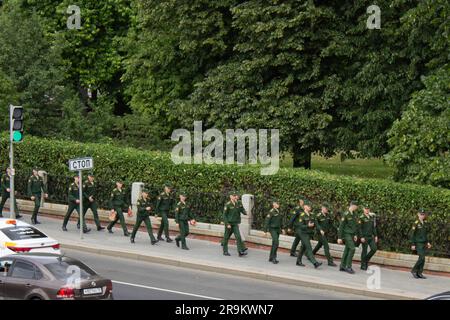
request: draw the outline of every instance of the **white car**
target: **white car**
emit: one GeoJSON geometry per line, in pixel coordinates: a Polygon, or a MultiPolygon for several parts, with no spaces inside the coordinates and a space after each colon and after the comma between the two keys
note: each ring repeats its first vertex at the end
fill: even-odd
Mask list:
{"type": "Polygon", "coordinates": [[[49,237],[33,226],[19,220],[4,218],[0,218],[0,257],[12,254],[30,252],[35,253],[39,252],[60,254],[60,244],[54,239],[49,237]]]}

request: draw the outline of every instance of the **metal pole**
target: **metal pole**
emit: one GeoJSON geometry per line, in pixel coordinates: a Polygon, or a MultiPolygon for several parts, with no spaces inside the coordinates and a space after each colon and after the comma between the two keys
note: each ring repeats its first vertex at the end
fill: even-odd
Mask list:
{"type": "Polygon", "coordinates": [[[10,216],[13,220],[14,219],[16,218],[15,207],[14,205],[15,201],[15,197],[14,178],[15,174],[14,169],[14,161],[13,140],[13,107],[14,106],[10,105],[10,174],[11,172],[10,179],[10,216]]]}
{"type": "Polygon", "coordinates": [[[80,201],[79,205],[80,225],[80,239],[83,239],[84,227],[83,206],[82,199],[83,199],[82,194],[83,196],[83,189],[82,191],[83,186],[82,179],[82,172],[80,169],[79,174],[79,201],[80,201]]]}

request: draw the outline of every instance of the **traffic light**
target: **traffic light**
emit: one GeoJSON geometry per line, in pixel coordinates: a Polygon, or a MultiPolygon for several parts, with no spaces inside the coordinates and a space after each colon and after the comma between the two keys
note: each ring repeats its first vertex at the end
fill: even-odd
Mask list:
{"type": "Polygon", "coordinates": [[[19,106],[11,106],[11,137],[13,142],[22,142],[23,140],[23,107],[19,106]]]}

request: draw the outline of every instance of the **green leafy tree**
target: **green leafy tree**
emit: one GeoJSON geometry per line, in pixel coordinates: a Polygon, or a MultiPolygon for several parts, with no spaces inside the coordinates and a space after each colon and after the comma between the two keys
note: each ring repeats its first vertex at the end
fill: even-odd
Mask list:
{"type": "Polygon", "coordinates": [[[387,156],[388,161],[395,167],[395,179],[412,182],[426,183],[450,189],[450,65],[446,65],[433,74],[424,79],[425,89],[415,93],[401,119],[395,122],[390,132],[389,144],[393,148],[387,156]]]}

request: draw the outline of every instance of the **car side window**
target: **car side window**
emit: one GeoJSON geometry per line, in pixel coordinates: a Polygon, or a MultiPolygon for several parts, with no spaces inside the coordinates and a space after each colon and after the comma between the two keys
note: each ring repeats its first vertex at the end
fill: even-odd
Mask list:
{"type": "Polygon", "coordinates": [[[11,277],[25,279],[34,279],[35,277],[35,267],[31,264],[24,262],[20,261],[16,261],[14,265],[12,270],[11,277]]]}
{"type": "Polygon", "coordinates": [[[42,280],[40,279],[44,278],[44,276],[40,269],[36,267],[35,270],[35,279],[38,280],[42,280]]]}
{"type": "Polygon", "coordinates": [[[11,266],[13,262],[13,260],[1,260],[0,263],[0,276],[2,276],[6,277],[11,266]]]}

